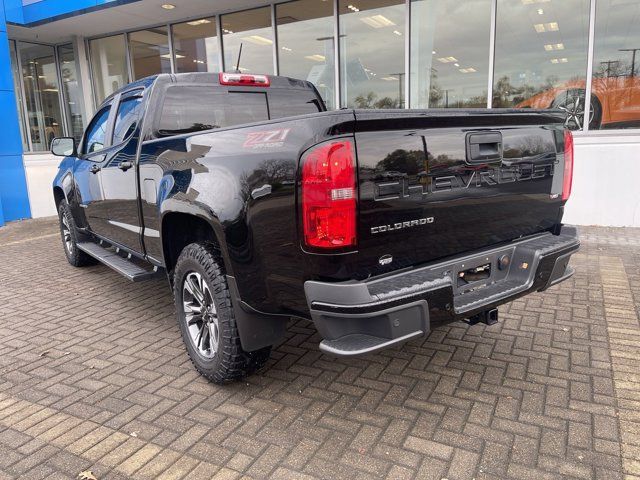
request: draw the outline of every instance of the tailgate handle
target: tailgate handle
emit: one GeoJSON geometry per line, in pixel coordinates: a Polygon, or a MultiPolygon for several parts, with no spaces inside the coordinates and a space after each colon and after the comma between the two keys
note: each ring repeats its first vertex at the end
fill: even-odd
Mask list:
{"type": "Polygon", "coordinates": [[[482,163],[501,162],[503,153],[502,148],[502,136],[501,132],[469,132],[466,137],[466,156],[467,162],[475,164],[482,163]]]}

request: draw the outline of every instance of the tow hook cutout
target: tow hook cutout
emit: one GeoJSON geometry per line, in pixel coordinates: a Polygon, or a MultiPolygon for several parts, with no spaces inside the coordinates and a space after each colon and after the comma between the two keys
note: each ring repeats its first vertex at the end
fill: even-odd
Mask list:
{"type": "Polygon", "coordinates": [[[475,325],[479,323],[484,323],[487,325],[493,325],[498,323],[498,308],[493,309],[484,311],[471,317],[468,319],[469,325],[475,325]]]}

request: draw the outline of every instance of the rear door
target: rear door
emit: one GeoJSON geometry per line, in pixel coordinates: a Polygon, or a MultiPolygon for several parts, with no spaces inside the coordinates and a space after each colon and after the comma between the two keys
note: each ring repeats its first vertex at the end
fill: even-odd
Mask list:
{"type": "Polygon", "coordinates": [[[360,201],[359,244],[360,258],[369,257],[371,262],[384,255],[392,255],[395,268],[460,254],[550,229],[557,223],[561,201],[552,179],[559,163],[557,135],[562,133],[562,120],[551,115],[514,113],[461,112],[452,111],[432,112],[407,113],[356,112],[356,139],[359,170],[360,201]]]}

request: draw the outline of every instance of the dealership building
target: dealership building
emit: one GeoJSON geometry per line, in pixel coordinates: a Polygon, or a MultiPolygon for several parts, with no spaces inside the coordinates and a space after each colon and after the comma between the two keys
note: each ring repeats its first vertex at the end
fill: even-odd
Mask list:
{"type": "Polygon", "coordinates": [[[302,0],[270,2],[255,0],[0,0],[0,226],[9,221],[55,215],[51,184],[60,159],[47,152],[52,138],[69,135],[78,139],[102,100],[126,83],[157,73],[236,71],[290,76],[313,82],[329,108],[560,108],[567,111],[567,126],[574,130],[576,152],[573,193],[566,208],[565,221],[579,225],[640,226],[640,103],[640,0],[302,0]]]}

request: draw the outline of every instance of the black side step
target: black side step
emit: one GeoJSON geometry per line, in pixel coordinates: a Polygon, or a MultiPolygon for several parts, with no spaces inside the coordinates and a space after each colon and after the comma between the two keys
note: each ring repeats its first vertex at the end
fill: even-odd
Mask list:
{"type": "Polygon", "coordinates": [[[152,270],[148,270],[132,262],[130,259],[122,257],[117,250],[111,250],[93,242],[82,242],[77,244],[78,248],[107,266],[111,268],[125,277],[134,282],[141,281],[157,277],[160,273],[159,268],[154,266],[152,270]]]}

